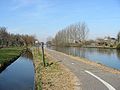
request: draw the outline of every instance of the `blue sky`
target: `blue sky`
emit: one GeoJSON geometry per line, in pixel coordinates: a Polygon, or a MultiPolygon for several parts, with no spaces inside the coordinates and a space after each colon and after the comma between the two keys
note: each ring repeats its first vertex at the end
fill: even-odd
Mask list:
{"type": "Polygon", "coordinates": [[[26,34],[33,34],[35,35],[42,40],[49,36],[54,36],[57,31],[71,24],[78,22],[86,22],[90,31],[89,34],[89,38],[94,39],[98,37],[111,36],[115,37],[118,32],[119,30],[120,32],[120,1],[118,0],[0,0],[0,17],[1,23],[0,21],[0,26],[5,26],[7,27],[9,32],[15,33],[26,34]]]}

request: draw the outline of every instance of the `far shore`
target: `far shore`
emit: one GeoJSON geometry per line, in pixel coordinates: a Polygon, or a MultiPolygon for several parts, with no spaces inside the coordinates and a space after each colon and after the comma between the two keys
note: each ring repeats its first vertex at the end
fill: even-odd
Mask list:
{"type": "Polygon", "coordinates": [[[108,49],[117,49],[117,47],[110,47],[98,46],[86,46],[82,48],[95,48],[108,49]]]}
{"type": "Polygon", "coordinates": [[[117,47],[110,47],[98,46],[84,46],[76,45],[64,46],[58,46],[52,45],[48,47],[53,47],[51,46],[56,47],[74,47],[87,48],[94,48],[107,49],[117,49],[117,47]]]}

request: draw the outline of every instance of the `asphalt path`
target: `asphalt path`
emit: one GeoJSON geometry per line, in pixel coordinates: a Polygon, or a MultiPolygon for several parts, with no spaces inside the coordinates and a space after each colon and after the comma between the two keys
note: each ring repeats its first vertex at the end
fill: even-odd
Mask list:
{"type": "Polygon", "coordinates": [[[83,90],[120,90],[120,75],[118,74],[114,74],[110,72],[108,72],[97,67],[87,64],[84,63],[80,61],[74,59],[66,55],[53,50],[47,49],[46,48],[46,52],[57,60],[57,62],[59,62],[64,65],[74,73],[78,78],[80,82],[79,88],[80,86],[82,89],[83,90]]]}

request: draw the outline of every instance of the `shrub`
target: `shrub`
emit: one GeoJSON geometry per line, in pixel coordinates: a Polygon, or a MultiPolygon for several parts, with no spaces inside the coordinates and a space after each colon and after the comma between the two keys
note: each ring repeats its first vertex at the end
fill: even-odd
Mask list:
{"type": "Polygon", "coordinates": [[[117,49],[120,49],[120,42],[117,46],[117,49]]]}

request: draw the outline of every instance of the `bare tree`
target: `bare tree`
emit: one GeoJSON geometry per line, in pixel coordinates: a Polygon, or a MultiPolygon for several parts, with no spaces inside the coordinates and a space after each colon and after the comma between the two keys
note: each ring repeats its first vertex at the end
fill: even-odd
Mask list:
{"type": "Polygon", "coordinates": [[[4,27],[0,27],[0,47],[3,46],[1,47],[6,46],[4,47],[8,46],[6,47],[11,46],[27,46],[34,45],[34,43],[36,40],[36,38],[34,36],[30,35],[26,35],[14,34],[8,33],[6,28],[4,27]]]}
{"type": "Polygon", "coordinates": [[[87,38],[89,29],[88,28],[86,24],[84,23],[75,23],[77,24],[73,24],[69,26],[64,29],[60,30],[56,35],[54,39],[54,43],[57,45],[63,45],[63,46],[72,44],[73,43],[81,41],[81,42],[85,42],[86,38],[87,38]]]}

